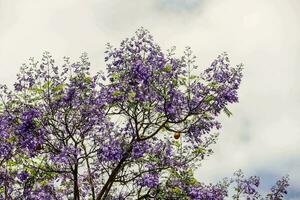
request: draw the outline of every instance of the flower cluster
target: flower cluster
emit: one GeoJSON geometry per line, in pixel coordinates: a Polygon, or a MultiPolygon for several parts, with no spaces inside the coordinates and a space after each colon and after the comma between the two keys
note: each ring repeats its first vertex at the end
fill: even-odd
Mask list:
{"type": "Polygon", "coordinates": [[[207,200],[222,200],[224,199],[226,195],[226,191],[222,190],[224,189],[216,185],[203,186],[199,185],[201,186],[193,186],[189,187],[189,193],[188,193],[190,198],[196,200],[202,200],[206,199],[207,200]]]}
{"type": "Polygon", "coordinates": [[[260,197],[259,192],[258,194],[258,189],[260,182],[260,178],[256,176],[252,176],[248,178],[245,178],[243,173],[240,169],[239,171],[235,172],[235,179],[232,180],[232,182],[236,183],[235,189],[236,193],[233,196],[234,199],[238,199],[242,197],[244,197],[247,199],[256,199],[260,197]]]}
{"type": "MultiPolygon", "coordinates": [[[[82,54],[78,62],[72,62],[68,57],[64,57],[64,64],[59,68],[50,54],[45,52],[40,62],[32,58],[22,66],[13,90],[8,90],[7,86],[0,86],[0,199],[93,199],[91,200],[112,199],[174,199],[221,200],[228,196],[228,188],[230,184],[207,184],[199,182],[193,177],[193,171],[205,157],[213,154],[210,145],[216,142],[217,134],[213,134],[212,130],[222,128],[217,116],[222,112],[231,115],[227,105],[238,102],[238,90],[242,76],[242,65],[231,66],[227,54],[223,53],[201,74],[195,76],[195,59],[190,48],[186,48],[182,57],[176,58],[174,48],[165,52],[156,44],[148,31],[141,27],[132,38],[126,38],[117,49],[108,43],[105,55],[106,73],[100,72],[92,76],[89,70],[91,65],[86,54],[82,54]]],[[[238,193],[234,197],[257,198],[258,177],[246,179],[239,174],[234,180],[238,193]]],[[[287,179],[283,179],[270,191],[269,199],[281,199],[288,185],[287,179]]]]}
{"type": "Polygon", "coordinates": [[[143,187],[153,188],[159,185],[159,174],[155,173],[146,173],[148,174],[144,174],[141,178],[137,180],[138,184],[143,187]]]}
{"type": "Polygon", "coordinates": [[[267,199],[272,200],[281,199],[285,198],[284,197],[287,193],[287,188],[289,185],[289,179],[286,175],[285,177],[283,177],[275,183],[277,184],[271,188],[271,192],[272,193],[268,194],[267,199]]]}

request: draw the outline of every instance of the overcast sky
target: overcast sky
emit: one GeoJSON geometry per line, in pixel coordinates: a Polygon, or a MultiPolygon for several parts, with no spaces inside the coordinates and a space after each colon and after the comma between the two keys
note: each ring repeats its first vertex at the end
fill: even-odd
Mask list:
{"type": "Polygon", "coordinates": [[[223,126],[218,144],[214,146],[215,154],[207,160],[200,169],[197,175],[201,180],[215,181],[225,176],[229,176],[237,169],[243,169],[247,175],[256,174],[261,176],[264,184],[268,187],[278,178],[286,174],[290,174],[291,182],[289,199],[300,199],[300,67],[300,1],[296,0],[117,0],[53,0],[49,1],[39,0],[0,0],[0,83],[12,84],[21,64],[27,61],[29,57],[41,57],[43,51],[50,51],[58,61],[62,61],[62,56],[69,56],[75,60],[79,57],[82,52],[88,52],[93,64],[93,71],[104,70],[103,54],[106,41],[116,45],[124,38],[132,36],[135,30],[142,26],[148,29],[152,34],[157,42],[165,49],[175,45],[180,56],[185,46],[191,46],[197,56],[197,63],[203,68],[209,65],[214,58],[223,51],[228,51],[232,64],[244,63],[245,67],[243,80],[240,90],[240,103],[230,106],[234,115],[230,118],[222,118],[223,126]]]}

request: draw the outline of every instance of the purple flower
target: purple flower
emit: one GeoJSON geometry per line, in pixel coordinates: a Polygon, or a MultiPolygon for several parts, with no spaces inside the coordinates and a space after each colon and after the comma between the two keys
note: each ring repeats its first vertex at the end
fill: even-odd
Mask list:
{"type": "Polygon", "coordinates": [[[24,181],[28,178],[29,174],[25,171],[22,171],[22,172],[18,174],[18,178],[22,181],[24,181]]]}
{"type": "Polygon", "coordinates": [[[144,153],[149,149],[149,144],[148,144],[145,142],[138,142],[134,144],[132,152],[133,157],[136,158],[143,157],[144,153]]]}
{"type": "Polygon", "coordinates": [[[153,188],[157,186],[158,186],[159,182],[159,175],[156,173],[146,173],[148,174],[144,174],[138,181],[138,184],[141,186],[150,187],[148,188],[153,188]]]}
{"type": "MultiPolygon", "coordinates": [[[[193,170],[198,167],[203,158],[211,154],[210,145],[216,142],[217,135],[211,132],[221,127],[218,117],[222,111],[230,115],[227,105],[238,102],[238,90],[242,76],[242,66],[231,66],[226,53],[220,54],[202,74],[194,73],[195,59],[190,48],[186,48],[182,57],[177,58],[174,49],[164,52],[146,29],[140,28],[133,37],[123,40],[119,47],[115,48],[108,44],[105,54],[106,73],[100,72],[94,75],[90,73],[90,62],[86,53],[83,53],[78,62],[71,63],[69,58],[65,57],[62,67],[57,66],[51,54],[46,51],[39,62],[31,58],[29,63],[22,66],[13,90],[9,92],[8,87],[0,85],[0,190],[0,199],[54,200],[71,199],[175,199],[222,200],[227,197],[231,187],[241,193],[235,194],[249,199],[258,197],[259,178],[254,176],[245,179],[239,172],[230,184],[207,184],[197,181],[194,177],[193,170]],[[181,136],[173,138],[175,132],[181,136]]],[[[281,179],[272,189],[268,197],[273,200],[285,196],[288,179],[281,179]]]]}

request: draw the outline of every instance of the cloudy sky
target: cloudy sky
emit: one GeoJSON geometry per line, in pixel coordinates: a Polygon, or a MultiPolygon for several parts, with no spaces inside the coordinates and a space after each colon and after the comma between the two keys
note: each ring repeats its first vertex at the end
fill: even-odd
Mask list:
{"type": "Polygon", "coordinates": [[[82,52],[88,52],[93,64],[93,71],[104,69],[103,54],[106,41],[118,46],[121,40],[132,35],[136,29],[142,26],[150,30],[156,41],[165,49],[175,45],[180,56],[185,46],[191,46],[197,56],[197,63],[202,67],[207,67],[217,55],[224,51],[229,53],[232,64],[245,63],[244,77],[240,92],[240,103],[230,107],[234,114],[231,118],[222,118],[223,126],[218,144],[214,146],[215,154],[207,160],[200,169],[197,175],[201,180],[215,181],[225,176],[230,176],[234,170],[243,169],[247,175],[256,174],[262,176],[264,187],[269,187],[277,178],[290,173],[291,183],[289,199],[300,199],[300,70],[299,66],[300,60],[300,1],[296,0],[129,0],[53,0],[49,1],[39,0],[0,0],[0,83],[12,84],[20,65],[30,57],[40,58],[43,51],[50,51],[58,61],[62,61],[62,56],[69,56],[76,60],[82,52]]]}

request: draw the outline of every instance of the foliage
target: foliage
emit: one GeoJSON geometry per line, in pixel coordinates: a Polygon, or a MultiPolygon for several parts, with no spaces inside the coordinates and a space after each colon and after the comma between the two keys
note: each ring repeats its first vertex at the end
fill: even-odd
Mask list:
{"type": "MultiPolygon", "coordinates": [[[[224,199],[229,195],[228,188],[236,182],[234,199],[246,198],[251,199],[263,198],[256,192],[260,180],[256,177],[244,178],[241,172],[237,172],[236,179],[225,180],[217,184],[206,184],[195,179],[193,173],[206,156],[213,154],[210,145],[216,142],[217,134],[212,133],[221,126],[216,117],[222,112],[231,115],[227,105],[238,101],[237,91],[242,77],[242,66],[231,67],[226,53],[221,54],[201,75],[194,75],[193,69],[197,67],[190,48],[186,48],[181,58],[175,58],[174,47],[165,54],[155,42],[148,31],[142,28],[137,31],[134,37],[123,40],[119,48],[114,48],[108,44],[105,59],[107,70],[107,75],[100,72],[92,76],[89,71],[90,64],[86,54],[81,55],[79,62],[71,63],[70,59],[66,57],[62,66],[58,67],[49,53],[44,53],[42,60],[38,62],[31,58],[29,64],[24,64],[11,91],[5,85],[1,86],[0,139],[0,199],[98,199],[224,199]]],[[[281,199],[286,192],[287,178],[283,178],[272,190],[267,199],[281,199]]]]}

